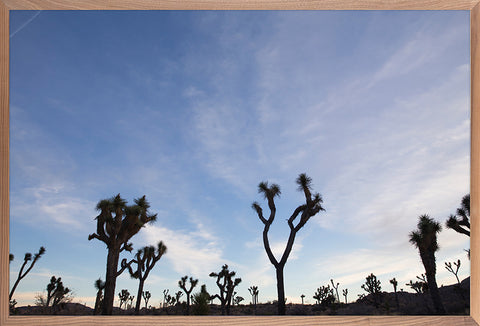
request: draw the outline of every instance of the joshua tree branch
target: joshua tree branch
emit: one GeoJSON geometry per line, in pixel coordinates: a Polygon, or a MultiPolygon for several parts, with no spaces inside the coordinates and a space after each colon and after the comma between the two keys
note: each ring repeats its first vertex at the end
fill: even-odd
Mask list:
{"type": "Polygon", "coordinates": [[[88,240],[97,239],[107,244],[108,244],[109,240],[105,235],[104,237],[97,235],[99,234],[93,233],[88,236],[88,240]]]}
{"type": "Polygon", "coordinates": [[[118,272],[117,270],[117,277],[122,274],[124,270],[128,268],[130,272],[132,262],[133,263],[137,261],[133,259],[127,263],[127,259],[124,258],[121,262],[121,268],[118,272]]]}
{"type": "Polygon", "coordinates": [[[265,250],[269,259],[272,264],[276,267],[278,266],[278,262],[272,252],[270,246],[268,236],[269,226],[270,228],[271,223],[267,223],[264,228],[263,235],[263,241],[265,250]]]}
{"type": "Polygon", "coordinates": [[[291,230],[292,230],[296,227],[293,226],[293,222],[297,217],[299,214],[305,210],[307,206],[306,205],[302,205],[297,207],[291,216],[288,220],[288,224],[291,230]]]}

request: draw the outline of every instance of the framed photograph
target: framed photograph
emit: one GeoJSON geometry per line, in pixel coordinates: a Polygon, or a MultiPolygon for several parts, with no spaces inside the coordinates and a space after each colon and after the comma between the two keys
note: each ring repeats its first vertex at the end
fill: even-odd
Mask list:
{"type": "Polygon", "coordinates": [[[293,1],[281,3],[269,1],[109,1],[97,2],[0,0],[1,74],[0,119],[0,325],[210,324],[423,325],[477,325],[480,321],[478,254],[479,228],[476,218],[480,203],[479,48],[480,4],[477,0],[393,1],[293,1]]]}

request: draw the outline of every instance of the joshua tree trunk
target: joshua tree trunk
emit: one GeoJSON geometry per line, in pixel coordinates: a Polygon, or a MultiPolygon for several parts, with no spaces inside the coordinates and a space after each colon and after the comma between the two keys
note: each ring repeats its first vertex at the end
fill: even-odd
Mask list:
{"type": "Polygon", "coordinates": [[[111,315],[113,311],[113,304],[115,296],[115,292],[117,273],[118,264],[119,258],[119,249],[110,248],[108,251],[107,261],[106,276],[105,286],[104,293],[104,302],[102,308],[102,315],[111,315]]]}
{"type": "Polygon", "coordinates": [[[432,256],[427,253],[422,253],[421,258],[423,263],[426,271],[426,275],[428,286],[428,290],[430,294],[436,313],[441,314],[445,314],[446,312],[442,303],[437,284],[436,279],[436,268],[435,257],[428,257],[432,256]]]}
{"type": "Polygon", "coordinates": [[[278,266],[276,269],[277,284],[278,302],[278,314],[281,315],[285,315],[286,311],[285,300],[284,281],[283,272],[283,266],[278,266]]]}
{"type": "Polygon", "coordinates": [[[100,309],[101,295],[102,297],[102,290],[98,290],[97,293],[95,304],[94,311],[94,315],[97,315],[100,309]]]}
{"type": "Polygon", "coordinates": [[[135,309],[135,314],[138,315],[139,315],[140,308],[142,295],[143,290],[144,286],[144,279],[140,278],[139,283],[137,295],[137,299],[135,309]]]}

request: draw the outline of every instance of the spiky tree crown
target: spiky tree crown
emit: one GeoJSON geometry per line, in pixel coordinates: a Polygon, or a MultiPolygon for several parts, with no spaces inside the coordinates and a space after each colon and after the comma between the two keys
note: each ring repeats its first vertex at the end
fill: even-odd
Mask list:
{"type": "Polygon", "coordinates": [[[425,214],[420,216],[416,231],[412,231],[409,236],[409,241],[414,245],[420,250],[425,250],[429,252],[436,252],[439,248],[436,235],[442,230],[441,225],[425,214]]]}
{"type": "Polygon", "coordinates": [[[105,286],[105,282],[103,282],[101,278],[100,278],[95,281],[94,285],[97,290],[103,290],[105,286]]]}
{"type": "Polygon", "coordinates": [[[155,221],[158,214],[150,214],[148,210],[150,206],[144,195],[134,200],[135,204],[129,206],[126,201],[118,194],[110,199],[104,199],[99,201],[96,207],[101,213],[96,217],[97,223],[97,232],[89,235],[89,240],[96,238],[110,246],[115,243],[118,247],[123,244],[123,250],[132,251],[131,244],[127,241],[140,230],[146,223],[155,221]]]}

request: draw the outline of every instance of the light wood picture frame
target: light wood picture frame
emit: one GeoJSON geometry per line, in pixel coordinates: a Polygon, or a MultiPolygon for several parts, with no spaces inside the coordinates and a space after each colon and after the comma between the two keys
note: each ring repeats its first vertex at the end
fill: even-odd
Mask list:
{"type": "Polygon", "coordinates": [[[480,42],[478,36],[480,32],[480,0],[294,0],[288,1],[266,0],[85,0],[0,0],[0,93],[0,229],[0,325],[173,325],[191,324],[200,325],[222,324],[237,325],[383,325],[480,325],[480,254],[476,249],[480,247],[480,224],[476,221],[480,206],[480,56],[480,42]],[[9,26],[9,10],[466,10],[470,11],[471,79],[471,155],[470,159],[471,230],[470,246],[471,250],[470,316],[278,316],[268,317],[258,316],[207,316],[203,317],[183,316],[10,316],[8,303],[9,283],[9,189],[9,26]]]}

